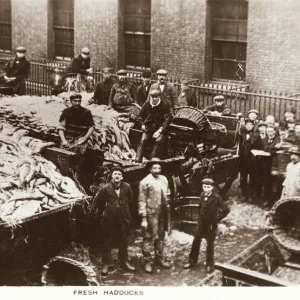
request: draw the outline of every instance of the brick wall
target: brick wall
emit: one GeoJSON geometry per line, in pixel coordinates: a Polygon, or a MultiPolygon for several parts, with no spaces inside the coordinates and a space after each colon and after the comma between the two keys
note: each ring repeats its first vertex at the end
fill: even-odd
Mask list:
{"type": "Polygon", "coordinates": [[[16,46],[21,45],[27,48],[27,58],[40,59],[47,58],[47,45],[48,17],[47,12],[48,4],[48,0],[12,0],[12,49],[15,49],[16,46]]]}
{"type": "Polygon", "coordinates": [[[271,0],[267,1],[255,0],[249,0],[248,29],[247,62],[246,78],[247,82],[252,84],[254,88],[262,88],[280,91],[300,91],[300,31],[299,14],[300,4],[299,0],[271,0]]]}
{"type": "Polygon", "coordinates": [[[90,48],[92,57],[92,63],[94,67],[100,67],[102,68],[107,66],[117,69],[118,45],[118,0],[75,0],[74,30],[74,46],[75,54],[79,54],[82,47],[86,46],[90,48]]]}
{"type": "Polygon", "coordinates": [[[151,39],[151,67],[154,72],[159,68],[166,68],[170,74],[185,78],[190,78],[199,73],[203,77],[205,73],[206,37],[206,0],[152,0],[152,16],[151,24],[152,28],[151,39]]]}

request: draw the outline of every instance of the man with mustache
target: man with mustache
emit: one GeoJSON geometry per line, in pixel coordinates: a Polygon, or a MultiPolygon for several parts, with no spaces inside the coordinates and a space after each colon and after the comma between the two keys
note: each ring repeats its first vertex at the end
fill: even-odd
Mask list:
{"type": "Polygon", "coordinates": [[[121,113],[130,112],[132,105],[135,101],[135,92],[134,87],[126,78],[127,74],[127,70],[121,69],[116,73],[118,77],[118,82],[113,85],[111,90],[108,104],[108,108],[110,109],[112,108],[121,113]]]}

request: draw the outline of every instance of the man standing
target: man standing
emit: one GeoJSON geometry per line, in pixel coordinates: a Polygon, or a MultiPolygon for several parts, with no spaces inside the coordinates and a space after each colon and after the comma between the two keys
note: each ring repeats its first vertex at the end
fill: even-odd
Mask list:
{"type": "Polygon", "coordinates": [[[150,98],[143,106],[140,112],[139,118],[142,125],[143,134],[141,140],[140,144],[137,149],[136,160],[138,162],[142,162],[143,157],[145,148],[149,140],[154,139],[155,143],[150,157],[160,157],[162,153],[162,145],[164,141],[166,136],[165,132],[167,127],[171,121],[171,113],[169,105],[165,102],[161,100],[161,91],[158,89],[152,89],[149,94],[150,98]]]}
{"type": "Polygon", "coordinates": [[[135,93],[133,85],[129,82],[126,80],[127,71],[122,69],[116,73],[118,77],[118,82],[113,85],[111,90],[108,104],[108,108],[112,108],[119,112],[130,112],[132,105],[135,101],[135,93]]]}
{"type": "Polygon", "coordinates": [[[122,268],[128,271],[135,271],[135,269],[128,261],[128,236],[131,219],[130,206],[133,200],[133,191],[128,183],[123,182],[123,169],[120,167],[113,167],[111,170],[111,181],[104,186],[95,197],[94,202],[100,216],[103,215],[102,231],[104,239],[103,260],[102,258],[103,266],[101,272],[103,275],[107,275],[109,266],[111,263],[111,249],[117,242],[118,246],[118,257],[122,268]]]}
{"type": "Polygon", "coordinates": [[[170,264],[164,261],[163,254],[165,230],[164,225],[164,215],[166,215],[167,201],[168,182],[166,177],[161,174],[161,167],[163,162],[156,158],[154,158],[147,163],[150,168],[150,174],[143,179],[140,183],[139,192],[139,213],[142,218],[142,227],[144,231],[143,234],[144,234],[142,250],[145,261],[145,270],[148,274],[153,272],[153,262],[164,268],[170,268],[170,264]],[[150,253],[154,251],[154,256],[150,253]]]}
{"type": "Polygon", "coordinates": [[[151,85],[151,72],[149,71],[144,71],[142,74],[142,84],[137,87],[137,92],[136,101],[139,106],[142,107],[146,101],[148,97],[151,85]]]}
{"type": "Polygon", "coordinates": [[[25,93],[25,79],[27,79],[29,75],[30,68],[30,64],[25,57],[26,51],[25,47],[20,46],[16,48],[16,54],[15,58],[11,60],[5,65],[4,70],[5,74],[0,79],[0,84],[6,87],[10,87],[15,89],[14,93],[20,95],[24,95],[25,93]]]}
{"type": "Polygon", "coordinates": [[[300,195],[300,152],[299,147],[293,147],[288,151],[291,155],[291,162],[287,165],[286,170],[286,177],[283,183],[283,189],[281,198],[294,197],[299,197],[300,195]]]}
{"type": "MultiPolygon", "coordinates": [[[[167,81],[167,77],[168,73],[166,70],[161,69],[157,71],[158,81],[157,83],[153,83],[151,86],[150,90],[160,90],[161,92],[161,99],[167,103],[169,104],[171,111],[172,115],[174,115],[175,109],[179,106],[176,92],[175,88],[173,84],[167,81]]],[[[148,97],[148,101],[149,99],[151,97],[148,97]]]]}
{"type": "Polygon", "coordinates": [[[93,98],[95,104],[102,105],[108,105],[110,93],[113,85],[115,83],[109,72],[110,72],[109,68],[104,68],[103,73],[103,80],[99,81],[96,86],[93,98]]]}
{"type": "Polygon", "coordinates": [[[189,257],[189,262],[182,267],[187,268],[191,268],[195,267],[198,261],[199,252],[200,250],[201,241],[204,237],[207,241],[206,262],[206,270],[208,273],[212,272],[214,264],[214,242],[216,234],[217,224],[218,226],[219,221],[226,217],[229,212],[229,209],[220,196],[213,190],[214,182],[211,178],[205,178],[202,182],[203,191],[200,197],[199,209],[198,222],[196,231],[192,245],[191,251],[189,257]]]}
{"type": "Polygon", "coordinates": [[[94,130],[94,126],[95,126],[92,114],[89,110],[81,106],[81,102],[82,96],[79,94],[74,94],[70,96],[70,101],[72,106],[64,109],[59,119],[60,125],[58,129],[62,144],[61,147],[64,149],[72,151],[76,153],[75,173],[76,179],[80,179],[80,173],[82,165],[84,161],[84,156],[88,145],[88,141],[90,137],[94,130]]]}
{"type": "Polygon", "coordinates": [[[181,106],[188,106],[197,107],[197,103],[195,94],[190,88],[188,85],[188,81],[186,80],[184,80],[181,85],[181,88],[180,93],[178,97],[178,105],[181,106]]]}
{"type": "Polygon", "coordinates": [[[81,54],[73,58],[70,64],[67,68],[67,72],[70,73],[74,73],[89,76],[87,75],[91,75],[93,73],[93,69],[90,66],[90,50],[86,47],[85,47],[81,50],[81,54]]]}

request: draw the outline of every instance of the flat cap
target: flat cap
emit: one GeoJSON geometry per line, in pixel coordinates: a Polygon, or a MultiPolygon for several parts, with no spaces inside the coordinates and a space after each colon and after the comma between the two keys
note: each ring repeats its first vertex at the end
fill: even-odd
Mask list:
{"type": "Polygon", "coordinates": [[[104,73],[110,73],[111,69],[107,67],[106,66],[103,70],[104,73]]]}
{"type": "Polygon", "coordinates": [[[142,72],[142,77],[145,78],[151,78],[152,74],[151,71],[147,70],[142,72]]]}
{"type": "Polygon", "coordinates": [[[122,173],[123,176],[124,174],[124,169],[120,166],[113,166],[111,169],[111,173],[112,175],[114,171],[118,171],[122,173]]]}
{"type": "Polygon", "coordinates": [[[116,74],[119,75],[127,75],[128,72],[126,70],[122,69],[118,70],[116,74]]]}
{"type": "Polygon", "coordinates": [[[70,96],[70,101],[72,101],[76,99],[80,99],[81,100],[82,99],[82,95],[77,93],[73,94],[70,96]]]}
{"type": "Polygon", "coordinates": [[[295,154],[300,156],[300,151],[299,147],[295,146],[293,148],[292,146],[289,150],[290,155],[291,154],[295,154]]]}
{"type": "Polygon", "coordinates": [[[254,120],[252,120],[248,118],[245,119],[245,125],[246,123],[250,123],[254,124],[254,120]]]}
{"type": "Polygon", "coordinates": [[[288,112],[296,114],[294,113],[296,113],[296,109],[292,106],[291,105],[287,105],[284,111],[284,113],[288,112]]]}
{"type": "Polygon", "coordinates": [[[151,159],[146,162],[147,167],[148,166],[152,166],[154,164],[158,164],[162,165],[164,162],[164,161],[154,157],[154,158],[151,159]]]}
{"type": "Polygon", "coordinates": [[[160,96],[161,94],[161,90],[159,89],[154,89],[149,92],[150,96],[160,96]]]}
{"type": "Polygon", "coordinates": [[[205,178],[202,180],[202,184],[210,185],[214,185],[214,180],[210,178],[205,178]]]}
{"type": "Polygon", "coordinates": [[[300,126],[300,122],[296,122],[295,124],[295,128],[297,126],[300,126]]]}
{"type": "Polygon", "coordinates": [[[16,52],[26,53],[27,49],[26,51],[26,48],[22,46],[19,46],[16,48],[16,52]]]}
{"type": "Polygon", "coordinates": [[[248,111],[248,114],[252,113],[256,113],[255,114],[259,115],[259,113],[256,109],[252,109],[248,111]]]}
{"type": "Polygon", "coordinates": [[[157,75],[168,75],[168,71],[164,69],[160,69],[157,71],[157,75]]]}
{"type": "Polygon", "coordinates": [[[181,84],[186,85],[190,84],[189,83],[189,81],[187,80],[183,80],[181,83],[181,84]]]}
{"type": "Polygon", "coordinates": [[[269,124],[271,123],[267,124],[267,128],[272,128],[276,130],[276,128],[277,128],[275,124],[269,124]]]}
{"type": "Polygon", "coordinates": [[[225,99],[223,95],[218,95],[214,97],[213,100],[216,101],[224,101],[225,99]]]}
{"type": "Polygon", "coordinates": [[[268,127],[268,124],[264,122],[260,122],[258,125],[258,128],[262,126],[268,127]]]}

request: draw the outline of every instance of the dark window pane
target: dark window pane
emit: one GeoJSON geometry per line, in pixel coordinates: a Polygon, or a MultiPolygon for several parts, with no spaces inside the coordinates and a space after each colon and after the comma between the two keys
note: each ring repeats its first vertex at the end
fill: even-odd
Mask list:
{"type": "Polygon", "coordinates": [[[3,50],[9,50],[9,52],[12,48],[11,43],[12,34],[11,33],[11,0],[0,0],[0,49],[3,50]]]}

